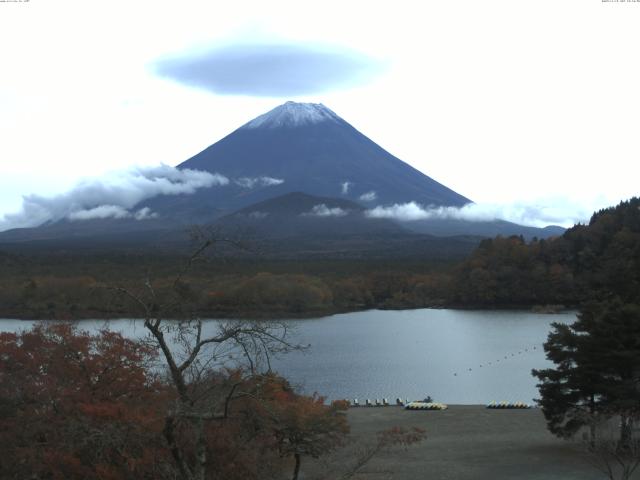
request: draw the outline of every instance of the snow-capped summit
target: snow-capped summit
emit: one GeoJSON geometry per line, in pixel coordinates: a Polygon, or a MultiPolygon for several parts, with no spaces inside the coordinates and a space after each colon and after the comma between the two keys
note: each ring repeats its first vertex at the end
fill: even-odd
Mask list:
{"type": "Polygon", "coordinates": [[[264,114],[257,117],[246,124],[242,128],[246,129],[288,127],[296,127],[319,123],[327,121],[336,122],[341,121],[340,117],[331,110],[322,104],[308,103],[300,103],[289,101],[284,104],[277,107],[264,114]]]}

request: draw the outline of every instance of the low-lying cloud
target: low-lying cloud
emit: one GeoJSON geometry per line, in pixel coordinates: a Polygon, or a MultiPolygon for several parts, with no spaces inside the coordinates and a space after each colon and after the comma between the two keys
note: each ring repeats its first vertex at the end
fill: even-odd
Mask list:
{"type": "Polygon", "coordinates": [[[239,186],[243,188],[251,189],[256,187],[271,186],[279,185],[284,183],[284,179],[275,178],[266,176],[260,177],[242,177],[235,180],[235,183],[239,186]]]}
{"type": "Polygon", "coordinates": [[[347,195],[351,186],[353,185],[352,182],[346,181],[341,183],[341,192],[343,195],[347,195]]]}
{"type": "Polygon", "coordinates": [[[314,44],[243,44],[229,45],[198,52],[160,59],[153,65],[156,74],[187,85],[205,89],[217,94],[283,97],[313,94],[365,83],[382,69],[380,62],[348,48],[314,44]]]}
{"type": "Polygon", "coordinates": [[[67,218],[72,221],[79,221],[97,219],[104,219],[111,218],[115,219],[132,218],[136,220],[144,220],[158,218],[158,214],[151,211],[150,207],[145,207],[136,211],[130,211],[120,206],[114,205],[101,205],[101,206],[93,208],[75,211],[69,214],[67,218]]]}
{"type": "Polygon", "coordinates": [[[101,206],[93,208],[74,211],[69,214],[67,218],[73,221],[78,221],[94,219],[102,219],[111,218],[118,219],[131,217],[132,214],[126,209],[120,206],[114,205],[101,205],[101,206]]]}
{"type": "Polygon", "coordinates": [[[229,179],[221,175],[202,171],[186,169],[181,170],[165,165],[151,167],[139,167],[109,174],[102,178],[82,181],[66,193],[50,197],[46,197],[34,194],[23,197],[22,209],[14,214],[5,215],[0,221],[0,231],[15,228],[38,226],[46,222],[67,219],[75,221],[110,218],[120,219],[129,218],[140,220],[154,218],[158,215],[146,207],[134,211],[135,206],[145,200],[161,195],[193,194],[197,189],[229,184],[229,179]]]}
{"type": "Polygon", "coordinates": [[[550,225],[569,227],[579,222],[587,222],[591,215],[593,209],[562,199],[555,199],[551,201],[531,202],[518,202],[506,205],[470,203],[462,207],[447,207],[423,206],[415,202],[385,206],[378,206],[366,211],[365,215],[370,218],[389,218],[401,221],[412,221],[434,219],[452,219],[481,222],[485,221],[504,220],[527,226],[542,227],[550,225]]]}
{"type": "Polygon", "coordinates": [[[369,191],[359,196],[359,200],[367,202],[375,201],[377,198],[377,193],[374,191],[369,191]]]}
{"type": "Polygon", "coordinates": [[[310,211],[302,214],[302,216],[328,217],[341,217],[347,215],[348,211],[338,207],[331,208],[324,204],[318,204],[313,207],[310,211]]]}

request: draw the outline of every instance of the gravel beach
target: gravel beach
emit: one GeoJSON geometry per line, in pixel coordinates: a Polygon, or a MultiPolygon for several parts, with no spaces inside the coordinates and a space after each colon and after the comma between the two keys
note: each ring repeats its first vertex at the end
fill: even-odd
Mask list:
{"type": "Polygon", "coordinates": [[[607,478],[591,464],[580,441],[566,441],[556,438],[547,431],[543,415],[539,409],[492,410],[478,405],[454,405],[443,411],[409,411],[397,406],[350,408],[348,416],[352,431],[352,443],[334,455],[315,461],[304,459],[302,471],[305,479],[340,479],[346,468],[366,445],[374,440],[376,432],[395,426],[408,427],[416,426],[426,430],[427,439],[405,450],[398,448],[378,454],[352,478],[358,480],[399,480],[452,479],[459,480],[484,479],[501,480],[511,479],[544,480],[597,480],[607,478]]]}

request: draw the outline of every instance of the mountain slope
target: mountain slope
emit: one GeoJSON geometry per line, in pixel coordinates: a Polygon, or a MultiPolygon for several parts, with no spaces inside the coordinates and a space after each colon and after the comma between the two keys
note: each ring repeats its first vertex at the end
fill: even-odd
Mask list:
{"type": "Polygon", "coordinates": [[[210,218],[235,209],[289,192],[300,191],[313,195],[344,198],[366,205],[401,203],[413,201],[426,205],[462,206],[470,201],[390,154],[323,105],[288,102],[249,122],[226,137],[179,165],[179,167],[219,173],[233,180],[228,186],[200,190],[191,196],[161,197],[147,203],[154,211],[171,212],[191,218],[194,204],[210,218]],[[250,188],[247,181],[255,182],[250,188]]]}

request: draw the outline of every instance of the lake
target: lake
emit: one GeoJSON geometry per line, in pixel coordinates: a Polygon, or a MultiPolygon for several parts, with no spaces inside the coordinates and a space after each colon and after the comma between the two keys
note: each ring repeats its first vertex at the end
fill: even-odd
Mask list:
{"type": "MultiPolygon", "coordinates": [[[[515,311],[472,311],[437,309],[386,311],[375,310],[334,315],[315,319],[295,320],[294,342],[311,345],[307,351],[290,353],[271,362],[274,368],[307,393],[317,392],[330,398],[358,398],[362,404],[365,399],[387,398],[391,401],[396,398],[421,399],[429,395],[436,401],[453,404],[478,404],[501,400],[530,402],[539,395],[530,371],[534,368],[544,368],[551,365],[545,358],[542,345],[547,336],[552,322],[569,323],[575,321],[575,313],[543,314],[515,311]]],[[[130,336],[139,336],[145,333],[139,321],[114,320],[109,322],[110,328],[121,331],[130,336]]],[[[1,320],[0,328],[6,332],[28,327],[32,322],[1,320]]],[[[89,330],[104,325],[103,321],[82,321],[81,326],[89,330]]]]}

